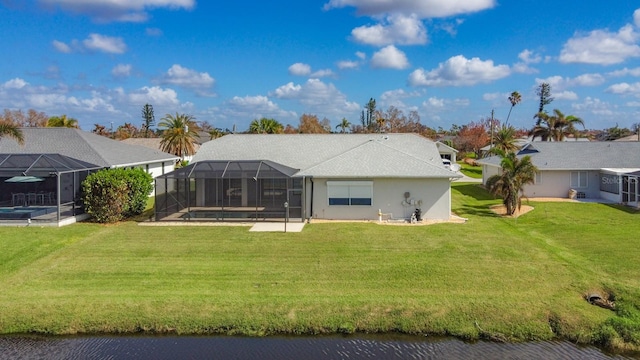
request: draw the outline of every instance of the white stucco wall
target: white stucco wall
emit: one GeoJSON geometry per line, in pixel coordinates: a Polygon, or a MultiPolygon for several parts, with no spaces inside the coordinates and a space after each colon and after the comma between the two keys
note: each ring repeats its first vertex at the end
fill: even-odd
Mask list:
{"type": "MultiPolygon", "coordinates": [[[[422,201],[421,210],[423,219],[449,219],[451,211],[450,188],[450,183],[448,179],[402,179],[390,178],[388,179],[373,179],[373,197],[371,206],[361,206],[329,205],[327,191],[327,179],[313,179],[313,197],[311,201],[311,183],[308,179],[306,189],[307,194],[306,205],[307,210],[306,215],[319,219],[373,220],[377,220],[379,208],[385,214],[392,214],[393,218],[403,218],[408,219],[418,205],[407,206],[403,205],[405,191],[410,193],[410,199],[422,201]],[[311,203],[313,203],[313,213],[311,213],[311,203]]],[[[350,181],[355,179],[338,179],[342,181],[350,181]]]]}
{"type": "MultiPolygon", "coordinates": [[[[525,195],[528,197],[554,197],[567,198],[569,194],[569,190],[572,189],[571,184],[571,171],[552,171],[541,171],[541,181],[533,185],[527,185],[525,188],[525,195]]],[[[587,198],[600,198],[600,178],[599,171],[587,171],[587,188],[572,187],[579,192],[584,192],[587,198]]]]}

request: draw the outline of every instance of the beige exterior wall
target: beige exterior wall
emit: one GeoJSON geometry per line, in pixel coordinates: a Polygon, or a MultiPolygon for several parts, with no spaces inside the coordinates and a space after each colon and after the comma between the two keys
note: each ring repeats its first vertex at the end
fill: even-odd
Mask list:
{"type": "MultiPolygon", "coordinates": [[[[370,179],[373,183],[373,197],[371,206],[363,206],[329,205],[327,190],[327,179],[313,179],[313,199],[311,199],[311,180],[307,180],[306,189],[307,196],[306,203],[306,216],[318,219],[372,220],[378,220],[378,210],[385,214],[392,214],[392,218],[398,219],[403,218],[408,220],[417,207],[421,208],[422,219],[449,219],[451,211],[450,188],[450,181],[446,179],[394,179],[370,179]],[[421,206],[415,205],[407,206],[403,205],[405,191],[410,193],[410,198],[416,202],[422,201],[421,206]],[[313,203],[313,213],[311,213],[311,203],[313,203]]],[[[363,179],[333,179],[331,181],[360,181],[363,179]]]]}
{"type": "Polygon", "coordinates": [[[568,198],[570,189],[575,189],[576,191],[585,193],[586,198],[600,198],[600,178],[599,171],[586,171],[587,177],[587,187],[571,187],[571,171],[541,171],[540,182],[533,185],[527,185],[525,188],[525,195],[529,197],[553,197],[568,198]]]}
{"type": "MultiPolygon", "coordinates": [[[[600,171],[586,171],[587,177],[587,187],[571,187],[571,175],[572,171],[566,170],[558,171],[548,170],[541,171],[538,178],[540,181],[534,184],[525,186],[524,190],[526,197],[549,197],[568,198],[570,189],[574,189],[585,194],[587,198],[600,198],[602,194],[600,190],[600,171]]],[[[498,167],[483,165],[483,183],[484,185],[491,176],[499,174],[500,168],[498,167]]]]}

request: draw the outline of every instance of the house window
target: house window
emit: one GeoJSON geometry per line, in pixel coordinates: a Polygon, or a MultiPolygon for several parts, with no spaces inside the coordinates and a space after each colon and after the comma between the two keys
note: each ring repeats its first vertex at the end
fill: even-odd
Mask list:
{"type": "Polygon", "coordinates": [[[574,188],[586,188],[588,184],[587,181],[587,171],[575,171],[571,172],[571,187],[574,188]]]}
{"type": "Polygon", "coordinates": [[[541,172],[537,172],[535,173],[534,184],[537,185],[538,185],[542,183],[542,174],[541,172]]]}
{"type": "Polygon", "coordinates": [[[369,181],[327,181],[327,188],[329,205],[365,206],[371,206],[372,204],[373,182],[369,181]]]}

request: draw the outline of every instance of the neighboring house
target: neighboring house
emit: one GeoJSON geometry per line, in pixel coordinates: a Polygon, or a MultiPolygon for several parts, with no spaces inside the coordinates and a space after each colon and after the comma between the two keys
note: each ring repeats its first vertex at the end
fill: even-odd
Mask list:
{"type": "MultiPolygon", "coordinates": [[[[525,145],[518,153],[519,157],[529,155],[533,163],[539,170],[536,176],[534,184],[525,186],[524,194],[529,197],[568,197],[571,190],[575,190],[575,195],[579,198],[598,199],[638,206],[638,196],[639,192],[638,181],[640,174],[640,142],[535,142],[525,145]]],[[[500,173],[500,158],[495,156],[478,161],[483,167],[483,184],[492,176],[500,173]]]]}
{"type": "MultiPolygon", "coordinates": [[[[162,147],[161,144],[162,138],[129,138],[120,141],[123,143],[132,145],[141,146],[158,151],[162,151],[162,147]]],[[[184,161],[191,162],[193,158],[193,154],[188,156],[184,156],[184,161]]],[[[194,142],[194,148],[196,152],[199,150],[200,144],[194,142]]]]}
{"type": "Polygon", "coordinates": [[[614,141],[619,142],[636,142],[640,141],[640,133],[636,134],[635,134],[627,136],[614,140],[614,141]]]}
{"type": "MultiPolygon", "coordinates": [[[[542,142],[541,138],[537,137],[534,139],[530,136],[526,137],[522,137],[517,139],[516,138],[514,143],[519,150],[524,146],[530,143],[537,143],[542,142]]],[[[566,137],[562,142],[589,142],[590,140],[585,137],[576,138],[570,137],[572,138],[566,137]]],[[[480,151],[481,157],[486,157],[491,156],[490,149],[491,151],[491,144],[481,148],[480,151]]]]}
{"type": "Polygon", "coordinates": [[[455,164],[457,160],[457,156],[458,150],[454,149],[454,148],[449,146],[442,142],[438,141],[436,141],[436,145],[442,159],[445,159],[450,160],[451,164],[455,164]]]}
{"type": "Polygon", "coordinates": [[[311,219],[377,220],[381,216],[408,220],[418,207],[424,219],[449,219],[451,214],[450,181],[462,177],[444,167],[436,144],[427,138],[414,134],[317,134],[273,135],[231,134],[203,144],[190,165],[156,179],[156,220],[205,217],[218,219],[233,217],[283,218],[287,212],[290,218],[311,219]],[[284,202],[289,205],[285,211],[284,202]]]}
{"type": "MultiPolygon", "coordinates": [[[[142,168],[154,177],[174,170],[174,164],[179,158],[173,155],[139,146],[126,144],[102,136],[72,128],[21,128],[25,144],[20,145],[14,139],[7,137],[0,139],[0,205],[7,207],[25,206],[30,207],[40,207],[47,210],[55,211],[57,216],[34,216],[28,220],[41,220],[45,217],[48,222],[61,223],[61,218],[71,218],[75,222],[77,215],[83,215],[84,210],[81,204],[81,183],[89,173],[106,168],[142,168]]],[[[15,209],[5,209],[0,214],[0,220],[16,218],[22,215],[15,209]]]]}

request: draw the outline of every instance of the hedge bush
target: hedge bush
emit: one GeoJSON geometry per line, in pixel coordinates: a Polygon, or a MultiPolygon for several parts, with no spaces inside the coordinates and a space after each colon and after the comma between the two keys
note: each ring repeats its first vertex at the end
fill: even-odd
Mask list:
{"type": "Polygon", "coordinates": [[[149,195],[153,188],[153,180],[150,174],[139,168],[131,169],[119,169],[105,169],[89,175],[82,184],[83,188],[83,198],[86,212],[98,222],[103,223],[112,223],[142,213],[146,206],[149,195]]]}

